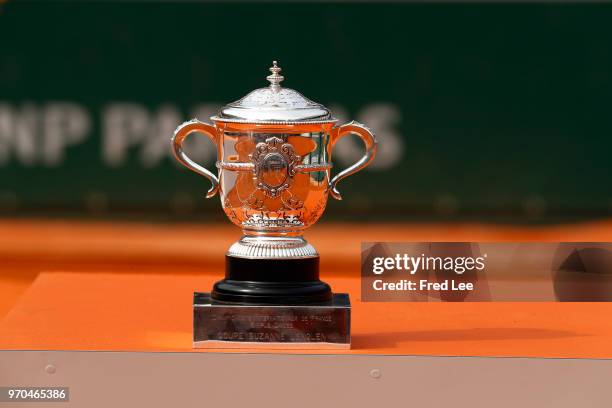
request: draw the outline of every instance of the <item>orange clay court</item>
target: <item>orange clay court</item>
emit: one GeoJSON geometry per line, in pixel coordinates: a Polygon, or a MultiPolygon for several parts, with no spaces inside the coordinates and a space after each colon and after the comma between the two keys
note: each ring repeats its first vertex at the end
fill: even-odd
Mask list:
{"type": "MultiPolygon", "coordinates": [[[[0,221],[0,349],[191,352],[192,291],[207,291],[223,274],[224,253],[241,232],[230,225],[182,224],[105,223],[68,221],[8,221],[0,221]]],[[[330,283],[336,292],[350,292],[352,305],[352,347],[350,351],[334,353],[415,355],[598,358],[611,358],[612,330],[612,303],[362,303],[359,298],[360,241],[611,241],[612,221],[599,221],[555,226],[510,226],[487,224],[320,224],[305,235],[321,254],[321,278],[330,283]]],[[[246,349],[232,352],[257,352],[246,349]]],[[[305,353],[295,350],[278,352],[305,353]]]]}

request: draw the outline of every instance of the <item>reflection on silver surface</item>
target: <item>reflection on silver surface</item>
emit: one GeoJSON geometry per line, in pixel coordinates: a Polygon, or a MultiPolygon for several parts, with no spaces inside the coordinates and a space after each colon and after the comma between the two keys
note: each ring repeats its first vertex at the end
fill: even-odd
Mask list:
{"type": "Polygon", "coordinates": [[[238,101],[229,104],[222,108],[217,115],[211,118],[212,120],[236,123],[272,123],[276,124],[317,123],[332,123],[336,121],[329,109],[318,103],[312,101],[293,89],[281,87],[280,83],[285,78],[279,74],[281,69],[275,60],[270,70],[273,73],[266,78],[271,84],[267,87],[254,90],[238,101]]]}
{"type": "Polygon", "coordinates": [[[335,294],[331,300],[320,304],[298,305],[275,305],[233,304],[214,301],[208,293],[194,293],[194,348],[237,348],[252,347],[256,348],[309,349],[350,349],[350,318],[351,310],[348,294],[335,294]]]}
{"type": "Polygon", "coordinates": [[[300,248],[307,251],[297,256],[316,256],[316,251],[301,238],[302,231],[318,220],[325,210],[328,194],[337,199],[342,199],[336,186],[340,181],[369,165],[375,157],[376,141],[372,131],[355,121],[338,127],[330,111],[322,105],[311,101],[296,91],[281,87],[281,68],[275,62],[267,79],[271,86],[253,91],[240,100],[226,106],[214,118],[215,126],[193,120],[178,127],[173,140],[173,149],[178,160],[189,169],[208,178],[213,183],[207,197],[220,193],[222,206],[229,219],[243,230],[245,237],[250,237],[247,246],[245,238],[235,243],[229,253],[233,256],[288,259],[296,256],[296,251],[280,244],[278,237],[294,237],[304,241],[300,248]],[[218,177],[187,157],[181,147],[186,137],[195,132],[203,133],[217,145],[218,157],[217,165],[218,177]],[[333,145],[340,139],[349,134],[357,135],[363,140],[366,152],[359,161],[331,178],[333,145]]]}
{"type": "Polygon", "coordinates": [[[301,237],[269,237],[264,240],[259,237],[245,236],[231,246],[227,253],[228,256],[254,259],[259,258],[281,258],[285,259],[308,258],[317,257],[318,254],[314,247],[301,237]]]}

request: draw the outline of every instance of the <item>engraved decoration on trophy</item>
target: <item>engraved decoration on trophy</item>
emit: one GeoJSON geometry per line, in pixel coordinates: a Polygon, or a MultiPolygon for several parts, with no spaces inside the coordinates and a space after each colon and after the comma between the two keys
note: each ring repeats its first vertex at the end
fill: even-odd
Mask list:
{"type": "Polygon", "coordinates": [[[256,181],[257,188],[263,191],[266,196],[276,198],[283,191],[289,188],[296,173],[295,166],[301,158],[295,154],[292,145],[284,142],[280,137],[270,137],[264,142],[258,143],[254,153],[250,156],[253,162],[253,171],[256,181]]]}
{"type": "MultiPolygon", "coordinates": [[[[327,108],[308,99],[298,92],[280,85],[284,78],[275,60],[267,78],[270,86],[254,90],[238,101],[227,105],[212,119],[215,125],[203,123],[195,119],[179,126],[173,138],[173,152],[180,163],[213,182],[207,197],[220,192],[223,209],[233,223],[242,228],[245,237],[258,235],[248,246],[274,246],[273,241],[266,238],[283,236],[305,249],[309,256],[317,256],[316,251],[301,236],[302,230],[315,223],[324,210],[328,195],[341,200],[336,185],[344,178],[366,167],[374,158],[376,146],[374,135],[366,126],[353,122],[340,126],[327,108]],[[188,135],[196,132],[209,137],[218,147],[218,176],[191,160],[182,149],[182,143],[188,135]],[[349,134],[358,135],[365,143],[366,153],[358,162],[331,178],[332,160],[332,148],[338,140],[349,134]]],[[[233,248],[238,249],[245,242],[238,241],[233,248]]],[[[249,252],[249,248],[240,248],[244,252],[249,252]]]]}

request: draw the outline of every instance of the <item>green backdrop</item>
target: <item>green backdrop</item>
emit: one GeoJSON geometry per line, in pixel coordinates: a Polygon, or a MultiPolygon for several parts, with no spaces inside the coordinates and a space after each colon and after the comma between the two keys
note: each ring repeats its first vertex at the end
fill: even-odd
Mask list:
{"type": "MultiPolygon", "coordinates": [[[[0,5],[0,207],[5,214],[146,214],[221,217],[218,199],[203,200],[208,181],[178,168],[168,154],[166,131],[191,116],[239,98],[254,88],[265,86],[271,59],[278,59],[286,79],[283,84],[335,109],[344,118],[367,121],[379,134],[383,146],[376,168],[349,178],[340,185],[345,200],[328,206],[335,218],[363,216],[375,219],[525,217],[533,220],[560,217],[595,217],[609,215],[612,201],[612,114],[612,5],[525,4],[507,5],[464,4],[260,3],[9,3],[0,5]]],[[[346,166],[360,146],[356,142],[340,147],[336,168],[346,166]]],[[[210,144],[196,147],[209,167],[213,161],[210,144]]]]}

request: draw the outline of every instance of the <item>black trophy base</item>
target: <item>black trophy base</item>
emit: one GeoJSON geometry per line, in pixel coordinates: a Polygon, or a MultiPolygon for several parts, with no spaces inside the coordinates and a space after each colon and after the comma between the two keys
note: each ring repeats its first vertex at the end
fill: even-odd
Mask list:
{"type": "Polygon", "coordinates": [[[328,284],[319,280],[319,257],[288,259],[254,259],[226,256],[226,278],[214,284],[211,296],[216,301],[246,304],[272,304],[276,305],[295,304],[307,304],[331,301],[333,292],[328,284]]]}
{"type": "Polygon", "coordinates": [[[194,348],[206,348],[221,349],[226,348],[315,349],[350,349],[350,303],[348,294],[334,294],[330,300],[311,304],[243,304],[222,302],[214,300],[209,293],[195,293],[194,294],[194,348]]]}

